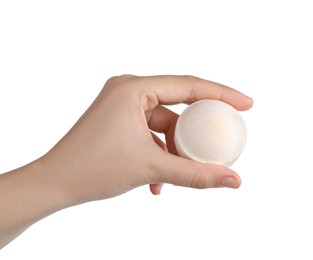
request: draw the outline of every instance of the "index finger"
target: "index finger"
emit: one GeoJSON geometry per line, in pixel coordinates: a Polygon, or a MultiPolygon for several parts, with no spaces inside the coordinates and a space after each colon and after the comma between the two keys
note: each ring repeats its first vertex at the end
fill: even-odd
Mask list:
{"type": "Polygon", "coordinates": [[[164,76],[149,76],[140,78],[145,86],[145,90],[149,89],[153,93],[157,96],[158,101],[162,104],[178,103],[187,101],[195,101],[203,99],[214,99],[226,102],[238,110],[246,110],[252,107],[253,103],[252,99],[238,91],[234,89],[218,83],[192,76],[175,76],[168,75],[164,76]]]}

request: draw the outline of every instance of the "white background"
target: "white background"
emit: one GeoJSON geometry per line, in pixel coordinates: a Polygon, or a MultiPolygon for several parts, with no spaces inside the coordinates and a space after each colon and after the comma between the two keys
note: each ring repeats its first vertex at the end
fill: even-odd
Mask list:
{"type": "MultiPolygon", "coordinates": [[[[249,131],[248,142],[242,155],[232,168],[242,176],[242,187],[238,190],[221,189],[197,190],[165,185],[161,196],[150,196],[148,187],[143,187],[116,198],[82,205],[59,212],[37,223],[0,252],[0,260],[27,259],[285,259],[312,259],[313,224],[312,203],[312,115],[313,107],[311,98],[313,47],[312,32],[313,16],[309,1],[121,1],[0,1],[0,172],[8,171],[35,159],[47,151],[64,135],[96,97],[105,82],[110,76],[128,73],[140,75],[169,74],[191,74],[231,86],[254,98],[255,104],[252,110],[242,113],[249,131]]],[[[176,107],[175,111],[181,112],[183,107],[176,107]]]]}

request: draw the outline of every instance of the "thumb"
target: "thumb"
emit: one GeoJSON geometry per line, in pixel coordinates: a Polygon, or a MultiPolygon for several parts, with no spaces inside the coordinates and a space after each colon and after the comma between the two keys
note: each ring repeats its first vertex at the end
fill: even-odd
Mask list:
{"type": "Polygon", "coordinates": [[[157,167],[158,175],[160,179],[159,181],[164,183],[168,183],[176,185],[201,189],[207,188],[220,187],[238,188],[241,182],[239,175],[230,169],[224,166],[220,165],[209,164],[201,163],[180,157],[166,152],[162,152],[162,157],[158,161],[159,163],[157,167]]]}

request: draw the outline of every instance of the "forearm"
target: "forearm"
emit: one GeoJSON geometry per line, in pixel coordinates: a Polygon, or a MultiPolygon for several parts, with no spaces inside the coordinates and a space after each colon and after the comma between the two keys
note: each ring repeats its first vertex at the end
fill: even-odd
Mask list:
{"type": "Polygon", "coordinates": [[[25,230],[34,223],[47,216],[59,210],[68,206],[61,189],[58,189],[57,185],[52,178],[47,175],[41,161],[35,161],[25,166],[4,174],[0,175],[0,249],[14,239],[25,230]]]}

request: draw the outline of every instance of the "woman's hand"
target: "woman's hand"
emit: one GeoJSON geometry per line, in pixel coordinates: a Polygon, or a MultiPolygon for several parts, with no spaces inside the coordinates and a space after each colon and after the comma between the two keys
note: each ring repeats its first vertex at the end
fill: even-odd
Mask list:
{"type": "Polygon", "coordinates": [[[0,248],[4,246],[35,222],[61,209],[86,202],[114,197],[142,185],[149,184],[153,194],[160,194],[161,183],[169,183],[193,188],[226,187],[236,188],[240,186],[240,178],[235,172],[223,166],[205,164],[178,157],[173,139],[175,127],[178,115],[162,106],[183,102],[189,103],[201,99],[218,99],[228,103],[239,110],[249,109],[252,105],[252,100],[246,96],[231,88],[209,81],[190,76],[163,76],[141,77],[126,75],[109,79],[101,92],[94,102],[73,127],[48,153],[37,160],[25,166],[7,173],[0,175],[0,248]],[[165,145],[152,131],[164,133],[166,138],[165,145]]]}
{"type": "Polygon", "coordinates": [[[228,103],[239,110],[246,110],[252,106],[252,100],[244,95],[233,89],[213,82],[190,76],[163,76],[141,77],[125,75],[109,79],[100,94],[91,106],[65,137],[46,155],[42,159],[48,174],[59,184],[73,203],[77,204],[88,201],[108,198],[119,195],[141,185],[150,184],[152,193],[159,194],[161,187],[160,183],[167,183],[194,188],[225,187],[236,188],[240,186],[240,178],[234,171],[222,166],[205,164],[178,157],[174,142],[174,131],[178,115],[163,106],[183,102],[189,102],[202,99],[218,99],[228,103]],[[150,130],[165,134],[167,144],[165,144],[150,130]]]}

